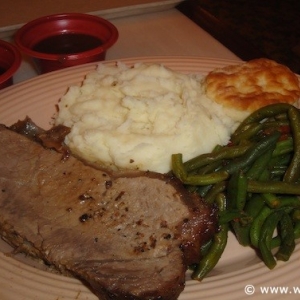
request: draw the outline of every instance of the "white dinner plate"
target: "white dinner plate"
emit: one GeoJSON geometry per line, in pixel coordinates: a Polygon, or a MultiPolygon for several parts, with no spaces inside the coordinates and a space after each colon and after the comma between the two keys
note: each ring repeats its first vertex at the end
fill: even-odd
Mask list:
{"type": "MultiPolygon", "coordinates": [[[[232,235],[230,235],[228,245],[219,263],[210,275],[201,282],[191,280],[189,272],[186,276],[187,280],[185,289],[181,295],[179,300],[220,299],[230,300],[239,299],[298,299],[300,294],[300,286],[299,271],[300,263],[299,258],[300,250],[298,245],[289,262],[281,262],[271,271],[261,262],[252,249],[240,246],[232,235]]],[[[73,278],[68,278],[45,270],[42,265],[22,255],[13,256],[7,255],[12,250],[3,240],[0,244],[0,300],[29,300],[33,299],[40,300],[94,300],[98,299],[81,282],[73,278]]],[[[28,116],[41,127],[49,128],[55,114],[58,101],[70,85],[80,84],[86,74],[96,68],[96,64],[92,63],[46,74],[18,84],[0,91],[0,123],[9,125],[28,116]]],[[[196,57],[140,57],[120,60],[130,65],[136,62],[161,63],[174,70],[186,73],[197,73],[204,74],[215,68],[235,63],[235,61],[196,57]]],[[[106,61],[105,64],[114,64],[116,61],[106,61]]]]}

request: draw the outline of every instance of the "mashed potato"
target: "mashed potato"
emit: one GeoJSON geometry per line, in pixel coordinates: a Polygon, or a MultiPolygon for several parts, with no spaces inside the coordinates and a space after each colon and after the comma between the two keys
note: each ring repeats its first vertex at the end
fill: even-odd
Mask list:
{"type": "Polygon", "coordinates": [[[169,171],[171,167],[171,154],[176,153],[182,153],[185,161],[202,153],[209,152],[218,144],[226,144],[232,132],[236,126],[236,122],[225,114],[221,105],[208,99],[203,92],[202,76],[188,75],[175,72],[161,65],[138,63],[131,67],[119,63],[114,66],[100,64],[97,70],[87,75],[81,87],[71,86],[59,103],[59,111],[55,124],[63,124],[71,128],[71,132],[66,138],[66,142],[73,152],[91,162],[104,165],[115,169],[132,169],[149,170],[164,173],[169,171]]]}

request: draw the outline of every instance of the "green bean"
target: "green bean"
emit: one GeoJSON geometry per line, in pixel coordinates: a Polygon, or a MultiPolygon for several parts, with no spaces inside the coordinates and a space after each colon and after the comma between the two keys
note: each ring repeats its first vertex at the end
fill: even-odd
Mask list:
{"type": "Polygon", "coordinates": [[[271,250],[272,250],[271,245],[273,234],[281,218],[283,213],[280,211],[272,211],[265,220],[262,225],[261,232],[258,243],[258,246],[263,260],[265,264],[269,269],[273,269],[276,265],[276,261],[271,250]]]}
{"type": "Polygon", "coordinates": [[[220,161],[224,159],[230,159],[241,156],[242,155],[249,149],[251,145],[246,145],[240,146],[222,147],[221,149],[214,152],[202,154],[196,157],[185,162],[184,161],[184,165],[185,169],[189,172],[192,171],[216,161],[220,161]]]}
{"type": "Polygon", "coordinates": [[[273,156],[269,163],[269,164],[268,168],[272,169],[274,167],[279,166],[283,166],[287,167],[289,164],[291,160],[291,153],[287,153],[277,156],[273,156]]]}
{"type": "Polygon", "coordinates": [[[286,113],[291,106],[290,104],[280,103],[276,104],[274,104],[263,107],[257,110],[248,116],[239,126],[236,130],[237,133],[241,131],[247,125],[254,122],[260,122],[267,118],[273,117],[280,114],[285,113],[286,113]]]}
{"type": "Polygon", "coordinates": [[[264,199],[266,204],[271,208],[273,208],[277,206],[278,202],[278,200],[277,195],[276,195],[272,193],[265,193],[261,194],[264,199]]]}
{"type": "Polygon", "coordinates": [[[265,138],[249,148],[244,155],[238,158],[222,168],[220,169],[230,173],[228,174],[232,174],[235,172],[240,170],[244,170],[247,166],[251,165],[254,161],[264,153],[270,149],[275,145],[278,140],[280,136],[280,132],[274,132],[274,133],[270,135],[265,137],[265,138]]]}
{"type": "Polygon", "coordinates": [[[286,115],[284,120],[272,120],[261,123],[263,129],[267,129],[269,128],[278,130],[283,127],[286,128],[288,128],[290,123],[289,122],[286,118],[286,115]]]}
{"type": "Polygon", "coordinates": [[[270,245],[271,249],[278,248],[281,244],[282,242],[280,236],[275,236],[277,237],[273,237],[270,245]]]}
{"type": "Polygon", "coordinates": [[[239,171],[235,173],[234,173],[229,180],[228,185],[228,191],[227,195],[230,209],[231,208],[235,208],[238,210],[243,210],[246,202],[247,192],[247,179],[243,171],[239,171]]]}
{"type": "Polygon", "coordinates": [[[173,154],[171,158],[172,164],[172,170],[176,177],[182,181],[182,182],[186,179],[187,175],[187,173],[183,165],[182,160],[182,154],[180,153],[178,154],[173,154]]]}
{"type": "MultiPolygon", "coordinates": [[[[260,194],[254,194],[246,203],[244,210],[245,217],[241,217],[239,221],[235,221],[231,223],[235,234],[240,244],[244,246],[248,246],[251,244],[250,237],[250,230],[253,222],[257,216],[258,216],[262,209],[265,205],[264,200],[261,196],[260,194]]],[[[260,228],[256,229],[252,229],[252,235],[254,231],[258,233],[260,228]]],[[[259,227],[259,224],[256,225],[259,227]]]]}
{"type": "Polygon", "coordinates": [[[284,121],[288,121],[287,113],[285,112],[277,114],[273,117],[270,117],[270,119],[274,119],[276,121],[280,121],[278,122],[284,121]]]}
{"type": "MultiPolygon", "coordinates": [[[[218,262],[221,256],[222,255],[227,244],[229,227],[228,223],[224,223],[219,225],[219,230],[214,236],[212,244],[209,249],[209,252],[205,254],[194,270],[192,274],[192,279],[201,281],[215,266],[218,262]]],[[[226,198],[224,194],[219,194],[216,200],[218,204],[219,210],[222,211],[226,208],[226,198]]]]}
{"type": "Polygon", "coordinates": [[[252,217],[253,218],[255,218],[263,207],[264,207],[265,203],[264,199],[261,194],[254,194],[247,202],[244,209],[245,214],[252,217]]]}
{"type": "Polygon", "coordinates": [[[265,169],[264,169],[260,175],[258,179],[260,181],[266,181],[270,179],[272,175],[270,171],[271,170],[265,169]]]}
{"type": "Polygon", "coordinates": [[[300,208],[300,201],[299,197],[295,196],[279,196],[275,194],[269,193],[263,193],[262,195],[266,202],[269,207],[274,209],[276,208],[287,207],[300,208]]]}
{"type": "Polygon", "coordinates": [[[262,129],[263,125],[260,123],[252,123],[247,126],[241,131],[231,136],[231,142],[234,144],[238,144],[242,141],[245,140],[249,140],[254,136],[262,129]]]}
{"type": "Polygon", "coordinates": [[[248,192],[257,193],[264,193],[285,194],[289,194],[300,195],[300,184],[294,183],[283,182],[265,181],[264,182],[255,180],[249,180],[248,183],[247,190],[248,192]]]}
{"type": "Polygon", "coordinates": [[[295,239],[300,238],[300,222],[298,221],[299,222],[295,222],[294,229],[294,231],[295,239]]]}
{"type": "Polygon", "coordinates": [[[294,107],[292,107],[288,110],[288,114],[290,122],[293,135],[294,147],[294,152],[291,163],[288,168],[284,176],[283,181],[288,182],[296,182],[300,176],[300,113],[298,109],[294,107]]]}
{"type": "Polygon", "coordinates": [[[198,169],[196,169],[193,173],[193,171],[188,173],[191,174],[196,174],[201,175],[206,174],[217,171],[219,170],[222,164],[222,161],[217,160],[198,169]]]}
{"type": "Polygon", "coordinates": [[[246,177],[249,179],[257,179],[261,176],[262,172],[266,169],[271,159],[275,145],[274,146],[274,147],[269,149],[269,150],[264,153],[259,157],[258,157],[256,161],[254,161],[252,165],[248,171],[247,170],[246,177]]]}
{"type": "Polygon", "coordinates": [[[225,194],[223,193],[219,193],[216,198],[215,201],[216,205],[217,204],[219,212],[224,212],[226,211],[228,202],[225,194]]]}
{"type": "Polygon", "coordinates": [[[231,223],[232,228],[236,238],[240,245],[245,246],[250,246],[250,236],[249,234],[250,226],[242,226],[239,221],[237,221],[233,220],[231,223]]]}
{"type": "Polygon", "coordinates": [[[205,256],[210,250],[211,244],[212,246],[213,240],[211,239],[203,245],[201,247],[200,251],[201,257],[205,256]]]}
{"type": "Polygon", "coordinates": [[[219,224],[227,223],[240,218],[244,217],[244,215],[240,210],[236,210],[232,209],[231,210],[227,210],[224,212],[220,212],[219,217],[219,224]]]}
{"type": "Polygon", "coordinates": [[[273,167],[271,171],[270,172],[270,173],[273,179],[274,178],[282,178],[286,172],[287,167],[285,166],[276,166],[274,167],[273,167]]]}
{"type": "Polygon", "coordinates": [[[267,206],[264,206],[261,210],[257,216],[254,220],[250,228],[250,240],[252,245],[256,248],[260,247],[259,246],[260,235],[262,226],[267,218],[267,217],[273,213],[273,210],[267,206]]]}
{"type": "MultiPolygon", "coordinates": [[[[299,239],[300,237],[300,222],[298,221],[294,224],[293,228],[294,240],[299,239]]],[[[280,236],[277,236],[273,238],[271,244],[271,248],[273,249],[279,247],[281,245],[282,241],[280,236]]]]}
{"type": "Polygon", "coordinates": [[[242,214],[240,218],[239,217],[239,222],[241,225],[241,226],[245,227],[250,225],[251,224],[252,224],[254,218],[252,216],[248,215],[243,211],[240,213],[242,214]]]}
{"type": "Polygon", "coordinates": [[[180,179],[184,184],[191,185],[196,185],[201,186],[213,184],[227,179],[229,175],[226,171],[221,171],[208,174],[198,175],[188,175],[186,170],[182,161],[182,154],[173,154],[172,157],[172,170],[176,177],[180,179]]]}
{"type": "Polygon", "coordinates": [[[196,186],[186,186],[185,188],[191,193],[198,193],[199,195],[198,187],[196,186]]]}
{"type": "Polygon", "coordinates": [[[224,146],[223,146],[219,144],[217,144],[212,151],[212,153],[216,152],[222,149],[224,146]]]}
{"type": "Polygon", "coordinates": [[[214,173],[199,175],[188,175],[183,181],[184,184],[191,185],[196,185],[203,186],[218,183],[218,182],[226,180],[229,176],[229,174],[225,171],[219,171],[214,173]]]}
{"type": "Polygon", "coordinates": [[[197,192],[200,196],[202,198],[206,198],[206,196],[209,192],[214,186],[213,184],[209,184],[211,185],[197,186],[197,192]]]}
{"type": "Polygon", "coordinates": [[[300,221],[300,209],[295,209],[292,214],[292,219],[295,223],[296,222],[300,221]]]}
{"type": "Polygon", "coordinates": [[[212,204],[215,200],[216,196],[220,193],[225,191],[226,187],[226,182],[224,181],[220,181],[212,186],[212,187],[207,193],[204,198],[206,202],[212,204]]]}
{"type": "Polygon", "coordinates": [[[284,213],[281,218],[279,223],[280,227],[281,244],[278,251],[275,255],[275,256],[278,260],[287,261],[288,261],[291,255],[295,248],[295,237],[293,228],[293,224],[291,218],[288,214],[284,213]]]}
{"type": "Polygon", "coordinates": [[[224,223],[219,226],[219,232],[215,234],[213,239],[213,243],[210,248],[210,250],[200,261],[196,268],[192,274],[192,279],[198,280],[200,281],[215,267],[224,251],[225,248],[227,244],[228,236],[228,230],[229,228],[228,223],[224,223]]]}
{"type": "Polygon", "coordinates": [[[275,149],[274,148],[273,155],[271,156],[276,157],[287,153],[291,153],[294,149],[293,144],[293,140],[291,137],[284,140],[278,142],[275,149]]]}
{"type": "Polygon", "coordinates": [[[232,228],[234,232],[239,243],[244,246],[250,246],[251,244],[250,236],[250,232],[253,222],[261,210],[264,206],[265,205],[263,200],[259,197],[254,196],[250,201],[248,201],[244,211],[244,216],[243,216],[238,219],[231,222],[232,228]],[[251,202],[251,205],[249,205],[249,202],[251,202]]]}

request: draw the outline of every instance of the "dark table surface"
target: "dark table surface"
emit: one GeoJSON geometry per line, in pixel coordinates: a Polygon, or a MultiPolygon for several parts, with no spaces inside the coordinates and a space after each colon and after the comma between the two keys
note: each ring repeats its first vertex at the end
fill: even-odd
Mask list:
{"type": "Polygon", "coordinates": [[[257,0],[186,0],[179,5],[178,9],[201,27],[208,32],[243,60],[249,60],[254,58],[265,57],[286,65],[295,72],[300,73],[300,23],[299,19],[300,11],[300,0],[273,0],[269,1],[257,0]]]}

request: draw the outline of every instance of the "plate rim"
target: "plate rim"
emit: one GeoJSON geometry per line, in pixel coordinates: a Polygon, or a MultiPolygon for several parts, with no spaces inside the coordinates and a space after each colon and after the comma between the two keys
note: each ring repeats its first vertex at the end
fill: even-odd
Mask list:
{"type": "MultiPolygon", "coordinates": [[[[200,295],[204,294],[206,299],[224,299],[225,295],[230,296],[231,299],[238,299],[249,298],[243,290],[246,283],[258,286],[262,284],[284,286],[298,285],[295,277],[291,281],[287,273],[295,272],[297,265],[292,263],[295,262],[300,250],[297,245],[297,253],[295,252],[292,257],[291,262],[280,264],[274,270],[270,271],[264,266],[262,262],[251,266],[248,269],[229,273],[229,277],[226,273],[208,277],[201,283],[191,280],[187,281],[185,289],[179,297],[180,300],[198,300],[200,295]],[[273,274],[277,278],[283,275],[285,276],[283,281],[274,280],[273,274]],[[248,270],[255,273],[247,277],[248,270]],[[236,283],[241,285],[237,290],[236,283]],[[262,280],[257,277],[264,277],[262,280]],[[291,267],[287,268],[288,263],[291,267]]],[[[183,67],[188,64],[198,65],[205,64],[213,69],[217,66],[227,65],[242,62],[238,60],[220,59],[198,56],[143,56],[139,57],[134,57],[110,60],[101,62],[87,64],[45,74],[30,79],[12,86],[0,91],[0,102],[5,103],[5,97],[11,98],[15,95],[37,86],[42,83],[46,86],[52,82],[69,74],[80,74],[94,68],[100,63],[107,64],[113,64],[119,61],[128,64],[132,64],[136,62],[143,62],[147,63],[160,62],[168,66],[175,63],[183,67]]],[[[96,299],[95,296],[75,278],[70,278],[40,270],[31,266],[21,263],[15,259],[6,256],[0,251],[0,263],[10,275],[3,277],[5,275],[0,275],[4,281],[9,282],[9,278],[16,278],[22,274],[29,277],[47,274],[44,278],[40,278],[40,287],[46,284],[43,279],[47,280],[51,280],[51,286],[59,282],[58,290],[62,292],[64,299],[96,299]],[[75,298],[74,293],[78,294],[79,290],[81,295],[75,298]]],[[[256,299],[271,299],[282,298],[282,295],[273,295],[259,294],[255,293],[256,299]]],[[[1,287],[2,283],[0,281],[0,295],[2,300],[6,300],[11,299],[7,293],[13,289],[10,286],[5,292],[1,287]]],[[[0,110],[0,122],[4,111],[0,110]]],[[[53,299],[63,296],[54,294],[53,299]]],[[[23,287],[18,287],[20,291],[24,292],[23,287]]],[[[27,282],[23,282],[25,289],[27,282]]],[[[290,295],[289,299],[293,299],[293,295],[290,295]]]]}

